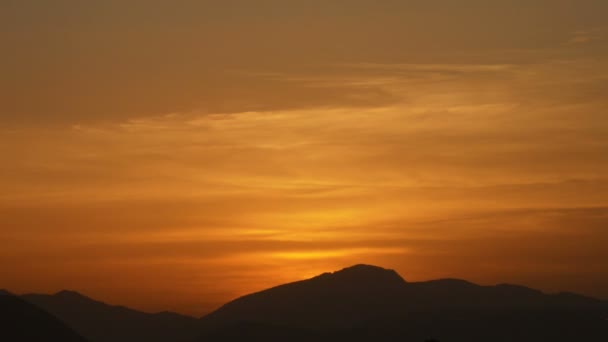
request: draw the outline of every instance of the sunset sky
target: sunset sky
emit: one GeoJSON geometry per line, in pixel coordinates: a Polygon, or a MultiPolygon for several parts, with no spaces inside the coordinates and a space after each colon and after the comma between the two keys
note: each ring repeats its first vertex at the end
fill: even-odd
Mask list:
{"type": "Polygon", "coordinates": [[[76,290],[94,298],[147,311],[171,310],[199,316],[238,296],[361,262],[396,269],[409,282],[454,276],[483,284],[519,283],[551,292],[566,290],[608,299],[608,1],[602,0],[411,0],[239,0],[196,1],[126,0],[2,0],[0,10],[0,287],[19,293],[76,290]]]}

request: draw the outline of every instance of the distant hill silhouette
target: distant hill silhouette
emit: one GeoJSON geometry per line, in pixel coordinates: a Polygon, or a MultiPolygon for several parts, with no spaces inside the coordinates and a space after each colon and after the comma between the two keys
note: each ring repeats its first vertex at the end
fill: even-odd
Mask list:
{"type": "Polygon", "coordinates": [[[0,290],[0,341],[15,342],[45,342],[50,341],[73,342],[87,342],[84,338],[80,336],[57,318],[37,307],[3,290],[0,290]]]}
{"type": "Polygon", "coordinates": [[[167,312],[151,314],[134,310],[121,306],[109,305],[92,299],[73,291],[62,291],[53,295],[30,294],[21,296],[23,299],[40,307],[55,315],[83,336],[87,338],[92,342],[131,342],[136,341],[149,342],[190,341],[197,335],[199,324],[195,318],[167,312]]]}
{"type": "MultiPolygon", "coordinates": [[[[424,282],[407,282],[394,271],[368,265],[356,265],[333,273],[325,273],[310,279],[282,285],[233,300],[207,316],[197,319],[172,313],[148,314],[124,307],[108,305],[71,291],[63,291],[53,295],[24,295],[22,298],[53,314],[91,342],[106,342],[147,341],[160,342],[288,341],[292,342],[317,341],[441,341],[445,342],[472,341],[608,341],[608,302],[570,293],[548,294],[522,286],[503,284],[492,286],[482,286],[459,279],[443,279],[424,282]]],[[[27,323],[27,317],[7,314],[14,320],[27,323]]]]}
{"type": "Polygon", "coordinates": [[[401,304],[394,299],[401,297],[407,283],[395,272],[373,266],[357,265],[334,273],[325,273],[311,279],[278,286],[267,290],[242,297],[225,305],[218,310],[204,317],[203,321],[209,325],[221,324],[225,321],[231,322],[248,321],[267,324],[306,328],[346,328],[356,323],[375,318],[381,313],[395,313],[401,309],[401,304]]]}
{"type": "Polygon", "coordinates": [[[226,341],[246,328],[267,341],[291,339],[306,335],[315,336],[314,340],[385,341],[423,341],[433,337],[443,341],[571,341],[589,338],[608,338],[608,303],[575,294],[548,295],[536,290],[514,285],[480,286],[463,280],[447,279],[424,282],[408,283],[394,271],[367,265],[358,265],[332,273],[326,273],[310,279],[283,285],[236,299],[200,320],[205,332],[199,341],[226,341]],[[272,333],[263,329],[280,330],[282,335],[273,340],[272,333]]]}

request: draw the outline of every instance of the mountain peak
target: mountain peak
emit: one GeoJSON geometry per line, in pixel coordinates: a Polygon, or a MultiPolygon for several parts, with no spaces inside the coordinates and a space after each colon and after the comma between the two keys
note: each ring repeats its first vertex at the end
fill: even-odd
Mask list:
{"type": "Polygon", "coordinates": [[[344,268],[341,270],[333,272],[335,274],[336,273],[349,272],[390,272],[393,270],[386,269],[382,267],[373,265],[365,264],[357,264],[352,266],[344,268]]]}
{"type": "Polygon", "coordinates": [[[347,281],[364,282],[388,282],[402,285],[407,282],[395,271],[391,269],[386,269],[378,266],[363,264],[357,264],[332,273],[326,273],[320,276],[325,277],[329,277],[337,279],[342,279],[347,281]]]}
{"type": "Polygon", "coordinates": [[[78,292],[69,290],[62,290],[54,294],[54,296],[69,299],[88,299],[87,297],[83,295],[78,292]]]}
{"type": "Polygon", "coordinates": [[[355,322],[361,322],[377,319],[380,312],[396,312],[400,307],[398,303],[406,288],[406,283],[395,271],[375,266],[359,264],[330,273],[324,273],[313,278],[282,285],[242,297],[228,303],[216,311],[205,317],[205,324],[218,326],[228,322],[256,322],[266,324],[292,326],[299,328],[311,325],[321,329],[332,327],[348,328],[355,322]]]}

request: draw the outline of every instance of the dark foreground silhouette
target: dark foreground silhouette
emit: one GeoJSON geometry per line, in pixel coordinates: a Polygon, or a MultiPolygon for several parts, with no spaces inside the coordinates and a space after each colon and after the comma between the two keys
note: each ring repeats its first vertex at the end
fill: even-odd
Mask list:
{"type": "Polygon", "coordinates": [[[92,342],[113,341],[188,341],[192,342],[217,341],[480,341],[608,341],[608,303],[576,294],[545,294],[539,291],[516,285],[479,286],[462,280],[448,279],[413,283],[407,282],[394,271],[367,265],[357,265],[332,273],[326,273],[310,279],[283,285],[236,299],[210,314],[199,319],[169,313],[149,314],[98,302],[73,292],[64,291],[54,295],[27,295],[22,297],[58,317],[92,342]]]}
{"type": "Polygon", "coordinates": [[[80,336],[71,329],[64,323],[55,317],[35,306],[5,291],[0,291],[0,341],[15,342],[25,341],[30,342],[62,341],[69,342],[87,342],[84,338],[80,336]]]}
{"type": "Polygon", "coordinates": [[[152,314],[146,313],[120,306],[109,305],[92,299],[72,291],[62,291],[53,295],[28,294],[21,297],[26,300],[53,314],[71,326],[76,331],[94,342],[137,342],[192,341],[194,337],[200,335],[198,326],[200,325],[195,318],[168,312],[152,314]]]}
{"type": "Polygon", "coordinates": [[[239,298],[200,320],[207,333],[198,341],[226,341],[251,338],[260,340],[347,341],[422,341],[435,339],[442,341],[551,341],[608,340],[608,303],[582,296],[565,293],[550,295],[525,287],[512,285],[480,286],[461,280],[447,279],[409,284],[394,271],[366,265],[358,265],[333,273],[326,273],[311,279],[280,286],[239,298]]]}

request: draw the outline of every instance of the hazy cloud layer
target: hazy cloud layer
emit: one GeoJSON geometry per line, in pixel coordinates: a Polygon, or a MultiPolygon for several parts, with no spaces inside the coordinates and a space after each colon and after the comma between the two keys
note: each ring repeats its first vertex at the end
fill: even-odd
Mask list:
{"type": "MultiPolygon", "coordinates": [[[[32,125],[117,120],[176,112],[198,111],[208,113],[271,110],[317,106],[346,106],[356,104],[378,104],[392,99],[374,89],[336,85],[321,89],[306,83],[281,81],[237,73],[232,71],[269,72],[280,70],[293,74],[308,73],[310,69],[336,63],[527,63],[545,59],[550,56],[561,60],[584,56],[594,58],[607,55],[605,14],[608,10],[605,1],[571,1],[567,0],[513,1],[500,3],[475,0],[430,2],[422,1],[256,1],[122,1],[84,2],[69,0],[52,1],[10,1],[0,3],[0,40],[4,53],[0,58],[0,104],[0,116],[3,124],[27,124],[32,125]]],[[[331,69],[324,68],[322,73],[334,73],[331,69]]]]}

